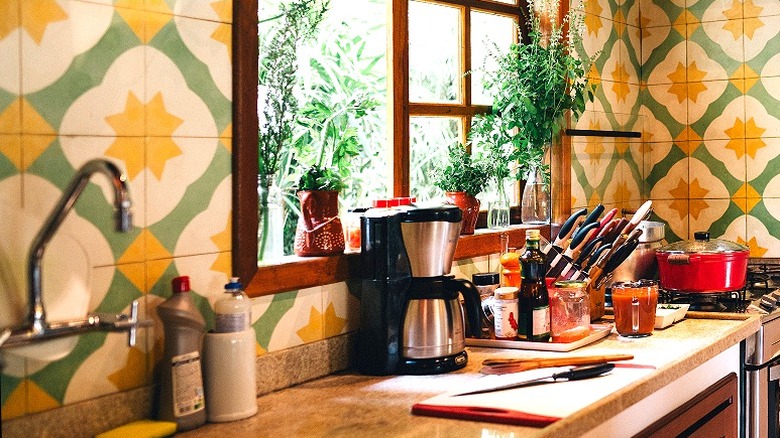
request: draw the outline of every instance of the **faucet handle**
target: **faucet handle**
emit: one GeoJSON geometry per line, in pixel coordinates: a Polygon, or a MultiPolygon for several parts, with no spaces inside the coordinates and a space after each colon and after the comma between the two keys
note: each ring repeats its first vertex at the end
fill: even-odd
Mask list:
{"type": "Polygon", "coordinates": [[[133,347],[136,343],[137,328],[151,326],[154,322],[151,320],[138,320],[138,300],[134,300],[131,304],[129,314],[103,315],[99,315],[100,325],[104,327],[104,330],[117,331],[128,331],[128,346],[133,347]]]}

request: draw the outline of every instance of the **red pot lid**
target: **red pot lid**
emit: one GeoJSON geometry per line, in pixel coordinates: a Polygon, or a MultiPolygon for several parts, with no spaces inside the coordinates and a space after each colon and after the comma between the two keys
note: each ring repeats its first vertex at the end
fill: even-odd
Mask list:
{"type": "Polygon", "coordinates": [[[742,252],[749,251],[748,247],[728,240],[710,239],[710,234],[707,232],[694,232],[695,241],[678,241],[660,248],[655,252],[659,253],[692,254],[716,254],[742,252]]]}

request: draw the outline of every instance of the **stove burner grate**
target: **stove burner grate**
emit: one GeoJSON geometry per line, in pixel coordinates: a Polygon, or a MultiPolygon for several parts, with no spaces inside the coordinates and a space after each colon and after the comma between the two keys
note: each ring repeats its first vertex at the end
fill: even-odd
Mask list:
{"type": "Polygon", "coordinates": [[[659,289],[659,302],[663,304],[690,304],[689,310],[693,311],[710,312],[729,312],[744,313],[748,306],[750,301],[746,299],[747,289],[744,288],[736,291],[698,293],[674,291],[662,289],[659,289]]]}

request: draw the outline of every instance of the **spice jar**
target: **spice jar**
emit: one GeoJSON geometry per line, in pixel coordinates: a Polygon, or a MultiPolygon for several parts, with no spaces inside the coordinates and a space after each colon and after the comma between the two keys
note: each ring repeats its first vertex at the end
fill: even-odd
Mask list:
{"type": "Polygon", "coordinates": [[[500,287],[495,290],[493,304],[494,327],[495,339],[500,340],[513,340],[517,339],[517,334],[518,324],[517,320],[518,316],[518,288],[514,287],[500,287]]]}

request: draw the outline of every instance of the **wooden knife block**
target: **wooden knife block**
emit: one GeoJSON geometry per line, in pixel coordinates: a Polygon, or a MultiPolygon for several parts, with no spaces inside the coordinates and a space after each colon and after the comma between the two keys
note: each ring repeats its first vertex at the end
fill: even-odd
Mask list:
{"type": "Polygon", "coordinates": [[[595,288],[594,282],[590,282],[587,289],[590,305],[590,318],[591,322],[600,318],[605,315],[605,294],[606,282],[602,282],[602,286],[599,288],[595,288]]]}

